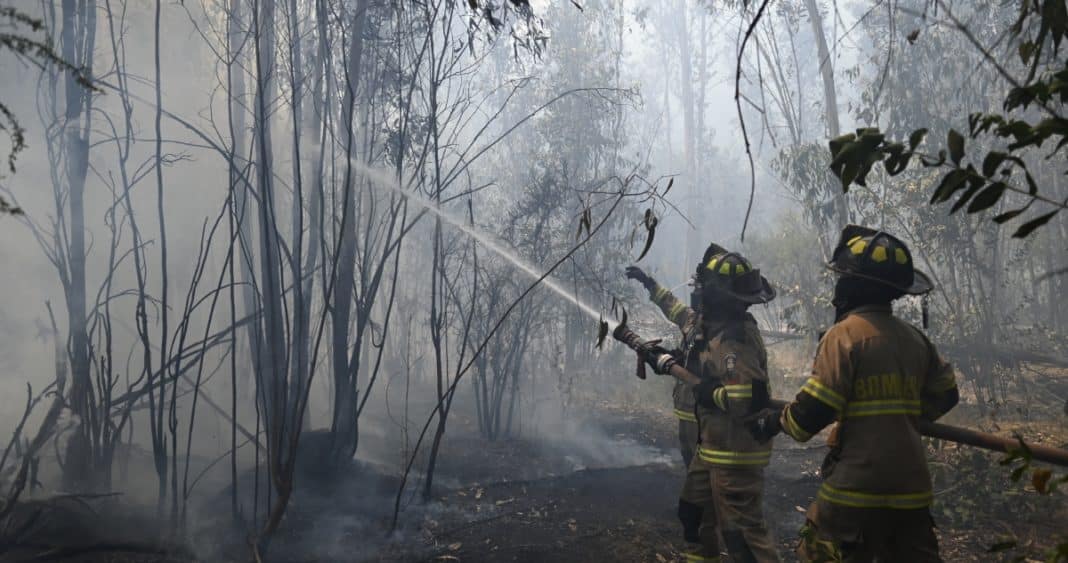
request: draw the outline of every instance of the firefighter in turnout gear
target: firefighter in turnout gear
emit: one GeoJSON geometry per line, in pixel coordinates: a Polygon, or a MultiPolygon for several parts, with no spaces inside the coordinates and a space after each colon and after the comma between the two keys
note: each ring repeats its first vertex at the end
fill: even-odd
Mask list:
{"type": "MultiPolygon", "coordinates": [[[[746,311],[750,305],[772,301],[776,291],[744,257],[711,244],[700,263],[694,281],[698,315],[686,312],[692,343],[684,359],[688,368],[702,379],[702,383],[691,389],[682,388],[680,395],[692,395],[699,438],[680,498],[678,512],[686,540],[692,544],[685,557],[688,562],[719,562],[722,547],[738,563],[779,561],[774,542],[763,517],[763,470],[770,460],[771,444],[757,440],[758,431],[745,418],[766,406],[769,396],[766,352],[755,319],[746,311]]],[[[667,310],[669,318],[688,310],[673,299],[667,310]]],[[[664,307],[668,300],[653,289],[653,298],[664,307]]]]}
{"type": "Polygon", "coordinates": [[[753,417],[767,439],[780,430],[799,441],[805,441],[833,422],[837,422],[828,443],[831,448],[821,472],[824,480],[802,530],[798,553],[802,561],[941,562],[929,506],[932,500],[932,487],[923,444],[916,424],[920,417],[933,421],[953,408],[959,399],[953,371],[919,329],[893,316],[890,302],[905,295],[922,295],[933,289],[929,277],[914,269],[910,250],[898,239],[886,233],[851,225],[844,229],[829,265],[838,275],[834,297],[836,322],[820,341],[812,372],[793,402],[781,411],[769,410],[753,417]]]}
{"type": "MultiPolygon", "coordinates": [[[[688,364],[698,331],[693,329],[699,324],[699,303],[692,302],[693,307],[686,306],[675,297],[669,289],[659,285],[653,278],[636,266],[626,268],[626,277],[640,282],[649,291],[651,300],[658,305],[667,318],[681,329],[680,347],[682,352],[684,367],[688,364]]],[[[676,381],[673,391],[673,400],[674,414],[678,421],[678,433],[680,452],[687,468],[695,455],[698,439],[698,428],[693,393],[680,381],[676,381]]]]}

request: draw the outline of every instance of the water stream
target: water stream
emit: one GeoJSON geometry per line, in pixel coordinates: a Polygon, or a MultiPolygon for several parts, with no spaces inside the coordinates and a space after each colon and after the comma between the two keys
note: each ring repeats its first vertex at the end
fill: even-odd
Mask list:
{"type": "MultiPolygon", "coordinates": [[[[368,166],[354,160],[350,160],[352,166],[364,174],[374,184],[387,189],[416,204],[475,240],[491,251],[509,262],[533,280],[541,278],[544,272],[534,265],[528,262],[490,234],[479,230],[463,219],[452,215],[439,207],[433,202],[403,188],[392,174],[368,166]]],[[[595,320],[600,320],[602,314],[565,288],[561,283],[550,276],[546,276],[541,282],[541,284],[576,306],[589,317],[595,320]]],[[[614,329],[617,323],[606,319],[610,329],[614,329]]]]}
{"type": "MultiPolygon", "coordinates": [[[[534,280],[541,279],[543,272],[513,252],[503,243],[498,241],[492,236],[475,228],[460,218],[453,216],[441,209],[433,202],[404,189],[391,173],[368,166],[350,157],[347,162],[354,168],[364,173],[373,183],[385,188],[418,205],[482,244],[488,249],[511,263],[534,280]]],[[[598,322],[601,318],[600,313],[595,309],[567,290],[561,283],[550,276],[546,276],[540,283],[579,308],[585,314],[598,322]]],[[[178,122],[198,136],[224,155],[224,150],[213,142],[211,138],[177,115],[164,110],[164,114],[178,122]]],[[[131,97],[153,108],[157,107],[154,102],[131,94],[131,97]]],[[[119,90],[115,85],[100,80],[101,85],[113,90],[119,90]]],[[[606,319],[610,330],[618,326],[617,322],[606,319]]]]}

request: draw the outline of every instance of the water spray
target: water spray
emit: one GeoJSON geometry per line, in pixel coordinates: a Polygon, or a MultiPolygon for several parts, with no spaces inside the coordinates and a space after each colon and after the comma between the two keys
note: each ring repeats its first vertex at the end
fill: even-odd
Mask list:
{"type": "MultiPolygon", "coordinates": [[[[403,188],[394,176],[383,171],[369,166],[350,158],[349,162],[352,167],[362,172],[371,183],[395,193],[409,201],[415,203],[478,242],[498,256],[508,261],[525,274],[535,280],[542,278],[543,272],[508,248],[506,243],[499,241],[490,234],[480,230],[461,218],[451,215],[434,202],[403,188]]],[[[577,307],[588,316],[597,321],[602,321],[601,313],[570,292],[558,281],[549,276],[542,279],[542,284],[577,307]]],[[[618,324],[613,321],[607,321],[611,330],[618,324]]]]}
{"type": "MultiPolygon", "coordinates": [[[[363,173],[372,184],[376,184],[397,194],[401,197],[418,205],[477,241],[491,251],[512,264],[535,281],[541,279],[542,284],[577,307],[585,314],[595,321],[607,323],[610,331],[620,324],[611,320],[603,320],[598,311],[567,290],[556,280],[549,276],[543,276],[539,269],[508,249],[506,244],[441,209],[438,204],[405,189],[393,175],[366,165],[349,156],[348,164],[363,173]]],[[[129,97],[154,108],[160,109],[164,115],[178,123],[205,142],[210,147],[226,158],[227,154],[224,148],[188,121],[174,113],[158,107],[156,103],[136,95],[131,92],[126,92],[129,97]]],[[[119,91],[117,86],[98,79],[97,83],[112,90],[119,91]]]]}

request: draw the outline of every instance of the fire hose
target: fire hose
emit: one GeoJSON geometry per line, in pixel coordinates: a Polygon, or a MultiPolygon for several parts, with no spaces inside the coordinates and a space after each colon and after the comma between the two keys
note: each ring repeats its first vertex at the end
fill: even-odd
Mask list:
{"type": "MultiPolygon", "coordinates": [[[[1020,439],[1007,438],[975,430],[920,419],[916,421],[918,431],[925,436],[1003,453],[1017,453],[1023,450],[1028,451],[1031,459],[1061,466],[1068,467],[1068,450],[1054,447],[1034,444],[1026,444],[1020,439]]],[[[644,341],[621,322],[613,332],[613,337],[638,353],[638,377],[644,379],[646,359],[651,355],[655,355],[659,341],[644,341]]],[[[664,362],[669,374],[690,387],[700,384],[702,379],[688,370],[678,362],[664,362]]],[[[770,406],[774,408],[785,408],[790,402],[772,398],[770,406]]],[[[652,358],[655,363],[658,358],[652,358]]]]}

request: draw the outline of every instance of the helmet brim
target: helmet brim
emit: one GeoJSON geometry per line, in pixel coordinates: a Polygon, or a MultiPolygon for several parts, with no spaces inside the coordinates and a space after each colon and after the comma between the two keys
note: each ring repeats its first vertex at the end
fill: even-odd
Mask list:
{"type": "Polygon", "coordinates": [[[906,294],[913,295],[922,295],[928,293],[933,290],[934,284],[930,277],[925,273],[917,269],[913,268],[914,279],[912,284],[908,286],[893,283],[887,280],[880,278],[866,275],[840,268],[833,263],[829,263],[826,267],[839,275],[854,277],[871,281],[899,290],[906,294]]]}
{"type": "Polygon", "coordinates": [[[716,289],[738,300],[748,304],[760,304],[772,301],[777,295],[776,291],[765,277],[761,276],[761,289],[752,293],[741,293],[725,288],[718,288],[716,289]]]}

